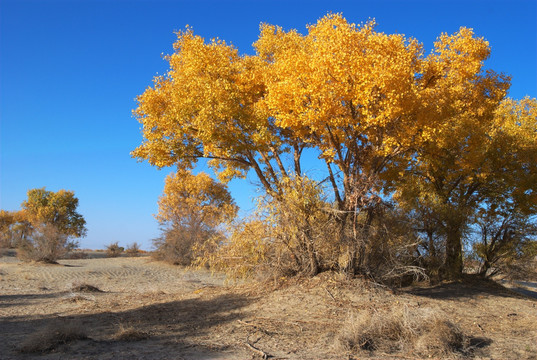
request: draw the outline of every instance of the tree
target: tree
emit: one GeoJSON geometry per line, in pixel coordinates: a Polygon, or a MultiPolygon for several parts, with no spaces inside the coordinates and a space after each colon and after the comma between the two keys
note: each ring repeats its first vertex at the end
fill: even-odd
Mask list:
{"type": "MultiPolygon", "coordinates": [[[[507,98],[496,111],[495,118],[496,126],[494,136],[496,142],[495,153],[489,156],[494,163],[493,167],[501,181],[486,192],[484,199],[475,212],[473,219],[479,230],[478,234],[479,238],[474,241],[474,249],[478,257],[482,260],[481,273],[486,275],[492,267],[502,262],[511,262],[521,259],[531,259],[537,252],[537,162],[537,100],[526,98],[517,102],[507,98]]],[[[493,273],[498,270],[497,266],[493,273]]]]}
{"type": "Polygon", "coordinates": [[[72,191],[61,190],[54,192],[42,189],[32,189],[27,192],[28,198],[21,205],[22,209],[14,212],[0,211],[0,235],[2,241],[19,248],[19,255],[26,259],[49,262],[54,262],[62,255],[78,245],[72,238],[86,236],[85,220],[82,215],[77,212],[78,200],[72,191]]]}
{"type": "Polygon", "coordinates": [[[15,213],[10,211],[0,210],[0,247],[7,247],[9,248],[13,247],[12,235],[13,231],[12,227],[16,222],[15,217],[15,213]]]}
{"type": "Polygon", "coordinates": [[[24,240],[26,236],[32,232],[32,226],[24,210],[14,211],[10,211],[0,210],[0,242],[1,246],[6,246],[14,249],[20,242],[24,240]]]}
{"type": "Polygon", "coordinates": [[[164,235],[154,241],[159,257],[179,264],[189,265],[193,259],[193,247],[202,243],[218,233],[218,229],[221,224],[231,221],[236,215],[238,209],[225,185],[217,182],[205,173],[201,172],[196,175],[187,170],[180,170],[167,176],[163,194],[159,200],[159,213],[155,216],[164,229],[164,235]]]}
{"type": "Polygon", "coordinates": [[[78,237],[82,237],[86,235],[85,221],[82,215],[77,212],[78,200],[72,191],[60,190],[57,192],[48,191],[44,188],[29,190],[27,194],[28,198],[21,206],[27,217],[32,224],[50,224],[54,226],[64,235],[78,237]]]}
{"type": "MultiPolygon", "coordinates": [[[[239,55],[237,49],[217,39],[207,44],[189,28],[178,34],[174,54],[167,57],[171,67],[167,76],[155,78],[154,85],[139,96],[135,115],[142,124],[144,140],[132,155],[159,167],[177,165],[182,168],[192,168],[199,159],[208,159],[222,181],[244,176],[253,169],[266,193],[278,200],[284,195],[286,179],[302,177],[302,155],[305,148],[315,150],[326,171],[326,180],[331,186],[335,207],[332,213],[339,229],[337,237],[349,260],[345,270],[350,274],[367,269],[366,257],[359,253],[370,247],[369,229],[382,198],[396,190],[399,177],[409,172],[428,176],[429,168],[442,170],[443,160],[458,165],[458,158],[464,156],[463,169],[469,173],[479,157],[463,155],[469,150],[473,151],[486,136],[480,129],[489,127],[493,113],[509,87],[509,78],[482,69],[490,50],[488,43],[465,27],[453,35],[441,34],[431,55],[426,56],[419,41],[396,34],[389,35],[375,31],[374,21],[359,26],[348,22],[340,14],[329,14],[308,28],[307,36],[270,25],[262,25],[259,40],[254,44],[256,56],[239,55]],[[456,143],[458,139],[467,140],[468,144],[456,143]]],[[[460,232],[462,220],[454,217],[447,226],[447,266],[457,272],[460,266],[460,232]]],[[[449,182],[458,183],[458,173],[454,172],[438,175],[449,178],[445,189],[450,189],[449,182]]],[[[450,199],[445,208],[449,214],[458,214],[450,199]]]]}
{"type": "Polygon", "coordinates": [[[502,231],[516,223],[525,224],[524,218],[536,213],[537,167],[534,161],[537,157],[536,117],[537,101],[528,99],[517,102],[507,98],[503,103],[484,105],[480,108],[475,103],[470,109],[474,114],[464,113],[462,117],[454,118],[450,127],[442,128],[442,134],[434,142],[424,143],[418,148],[414,161],[400,181],[396,196],[402,206],[422,211],[422,228],[427,229],[444,239],[445,252],[443,269],[446,277],[457,278],[462,274],[463,266],[462,240],[470,231],[471,226],[476,223],[483,229],[489,229],[482,239],[487,239],[492,228],[502,231]],[[426,225],[432,221],[432,228],[426,225]],[[491,225],[499,221],[500,225],[491,225]]]}

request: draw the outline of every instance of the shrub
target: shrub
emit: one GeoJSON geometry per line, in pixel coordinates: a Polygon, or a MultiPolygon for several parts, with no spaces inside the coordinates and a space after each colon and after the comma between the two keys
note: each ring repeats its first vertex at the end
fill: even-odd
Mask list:
{"type": "Polygon", "coordinates": [[[118,328],[116,332],[113,336],[113,339],[117,341],[138,341],[143,340],[149,338],[149,333],[131,326],[124,326],[123,324],[119,324],[118,328]]]}
{"type": "Polygon", "coordinates": [[[21,344],[18,351],[25,353],[43,353],[55,350],[58,346],[72,342],[76,340],[82,340],[88,338],[86,333],[80,325],[71,323],[64,323],[58,324],[48,326],[28,336],[21,344]]]}
{"type": "Polygon", "coordinates": [[[93,293],[104,292],[101,290],[97,287],[89,284],[83,283],[73,283],[71,287],[71,291],[74,292],[86,292],[93,293]]]}
{"type": "Polygon", "coordinates": [[[469,345],[469,340],[456,325],[447,320],[442,313],[436,312],[431,309],[410,309],[405,307],[387,310],[363,312],[350,317],[349,321],[343,326],[338,338],[339,344],[345,351],[355,352],[366,351],[377,351],[385,353],[411,352],[416,355],[432,357],[445,357],[457,352],[463,352],[469,345]]]}
{"type": "Polygon", "coordinates": [[[195,258],[196,248],[218,234],[217,232],[206,229],[180,226],[173,226],[164,230],[160,237],[153,240],[153,244],[155,248],[153,255],[156,259],[168,262],[177,265],[190,266],[195,258]]]}
{"type": "Polygon", "coordinates": [[[375,221],[369,221],[364,213],[357,214],[353,223],[341,221],[338,217],[340,213],[333,208],[321,186],[307,177],[297,177],[283,180],[281,184],[282,193],[261,198],[258,215],[252,219],[233,224],[228,230],[230,237],[226,239],[217,238],[196,246],[197,253],[196,265],[207,265],[215,270],[226,272],[230,278],[244,278],[262,273],[268,276],[290,276],[299,274],[314,275],[321,271],[338,270],[353,273],[357,269],[377,281],[397,285],[403,285],[417,278],[426,278],[424,270],[415,264],[417,242],[403,220],[402,215],[386,207],[382,212],[380,205],[376,208],[375,221]],[[349,248],[354,248],[354,253],[349,254],[349,248]]]}
{"type": "Polygon", "coordinates": [[[108,245],[106,251],[107,257],[118,257],[124,252],[124,248],[119,246],[117,241],[108,245]]]}
{"type": "Polygon", "coordinates": [[[20,242],[19,247],[18,256],[22,259],[28,261],[30,260],[51,263],[55,263],[61,257],[78,246],[77,242],[71,240],[69,236],[63,233],[55,226],[51,224],[40,224],[28,235],[20,242]]]}
{"type": "Polygon", "coordinates": [[[322,189],[313,181],[304,176],[282,180],[281,186],[284,192],[261,198],[258,213],[253,219],[232,224],[227,231],[231,235],[228,239],[214,238],[197,247],[200,256],[196,260],[197,265],[208,265],[215,270],[226,272],[230,278],[243,278],[262,273],[268,276],[305,274],[314,275],[321,271],[335,269],[337,265],[339,250],[335,233],[337,226],[331,212],[331,206],[324,198],[322,189]]]}
{"type": "Polygon", "coordinates": [[[270,245],[270,241],[267,237],[269,233],[267,226],[263,221],[257,220],[252,220],[235,223],[230,230],[231,236],[223,241],[222,238],[215,237],[205,242],[194,247],[194,251],[199,255],[193,263],[199,267],[208,267],[213,270],[225,272],[230,279],[243,279],[251,277],[257,274],[264,274],[269,276],[273,273],[275,269],[272,263],[270,253],[272,249],[270,245]]]}
{"type": "Polygon", "coordinates": [[[126,248],[125,253],[128,255],[126,256],[136,257],[140,255],[140,246],[135,242],[131,244],[126,248]]]}

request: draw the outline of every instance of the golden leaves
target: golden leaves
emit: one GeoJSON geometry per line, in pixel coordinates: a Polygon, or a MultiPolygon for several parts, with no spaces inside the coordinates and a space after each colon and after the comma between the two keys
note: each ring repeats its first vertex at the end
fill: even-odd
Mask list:
{"type": "Polygon", "coordinates": [[[202,225],[210,228],[214,228],[220,224],[233,219],[237,213],[237,208],[225,185],[214,181],[210,176],[203,172],[196,175],[187,170],[178,169],[176,173],[172,173],[166,177],[164,191],[159,200],[159,213],[155,216],[159,222],[164,223],[169,222],[176,225],[184,225],[188,227],[194,227],[202,225]]]}
{"type": "MultiPolygon", "coordinates": [[[[178,164],[185,168],[192,167],[199,157],[213,159],[212,165],[223,181],[242,176],[258,161],[267,163],[298,143],[317,148],[325,159],[339,168],[345,178],[364,171],[381,173],[390,166],[403,166],[417,149],[436,154],[458,151],[463,148],[476,150],[458,164],[466,168],[476,167],[481,155],[479,144],[487,144],[487,135],[491,130],[493,114],[509,88],[509,78],[483,69],[483,61],[491,54],[488,42],[474,35],[473,29],[462,28],[453,35],[440,34],[432,54],[425,55],[421,44],[415,39],[399,34],[387,34],[376,31],[374,20],[360,25],[350,23],[340,14],[329,14],[307,28],[307,34],[303,35],[294,30],[286,31],[277,26],[262,24],[254,56],[240,56],[236,48],[218,39],[206,42],[189,28],[178,34],[174,54],[167,57],[171,67],[166,77],[156,77],[153,87],[147,89],[139,98],[135,115],[143,126],[144,142],[132,154],[160,167],[178,164]],[[459,139],[467,139],[467,143],[461,144],[459,139]]],[[[270,170],[257,169],[258,177],[270,170]]]]}

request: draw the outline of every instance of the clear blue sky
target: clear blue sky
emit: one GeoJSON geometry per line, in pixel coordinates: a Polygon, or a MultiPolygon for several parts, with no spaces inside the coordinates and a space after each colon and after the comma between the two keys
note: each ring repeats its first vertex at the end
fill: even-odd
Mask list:
{"type": "MultiPolygon", "coordinates": [[[[88,236],[80,241],[83,248],[101,248],[114,241],[126,245],[135,241],[150,249],[152,239],[159,234],[158,225],[152,216],[157,210],[157,200],[163,188],[163,179],[172,169],[158,170],[131,158],[129,152],[141,143],[140,125],[130,114],[136,106],[135,97],[143,92],[157,73],[163,74],[168,66],[160,55],[171,53],[176,31],[191,25],[196,33],[208,39],[218,37],[232,43],[243,53],[252,53],[252,43],[257,39],[259,24],[265,22],[306,33],[305,25],[313,23],[328,12],[341,12],[349,21],[359,23],[375,17],[380,31],[416,37],[428,50],[441,32],[453,33],[461,26],[472,27],[479,36],[483,36],[491,43],[492,55],[486,67],[512,75],[511,98],[537,97],[537,1],[478,1],[314,1],[98,1],[0,0],[0,209],[18,210],[28,189],[46,186],[48,190],[71,189],[80,200],[79,212],[87,219],[88,236]]],[[[252,209],[255,186],[249,181],[231,183],[232,193],[245,213],[252,209]]]]}

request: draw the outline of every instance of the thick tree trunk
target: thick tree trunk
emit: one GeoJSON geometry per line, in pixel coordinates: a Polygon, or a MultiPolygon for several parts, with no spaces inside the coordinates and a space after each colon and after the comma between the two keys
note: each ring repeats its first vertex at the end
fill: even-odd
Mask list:
{"type": "Polygon", "coordinates": [[[490,261],[486,258],[481,266],[479,270],[479,275],[485,278],[488,271],[491,267],[492,265],[490,261]]]}
{"type": "Polygon", "coordinates": [[[462,240],[461,227],[453,224],[448,228],[446,243],[446,257],[444,267],[444,277],[450,280],[454,280],[458,279],[462,277],[463,267],[462,244],[462,240]]]}

